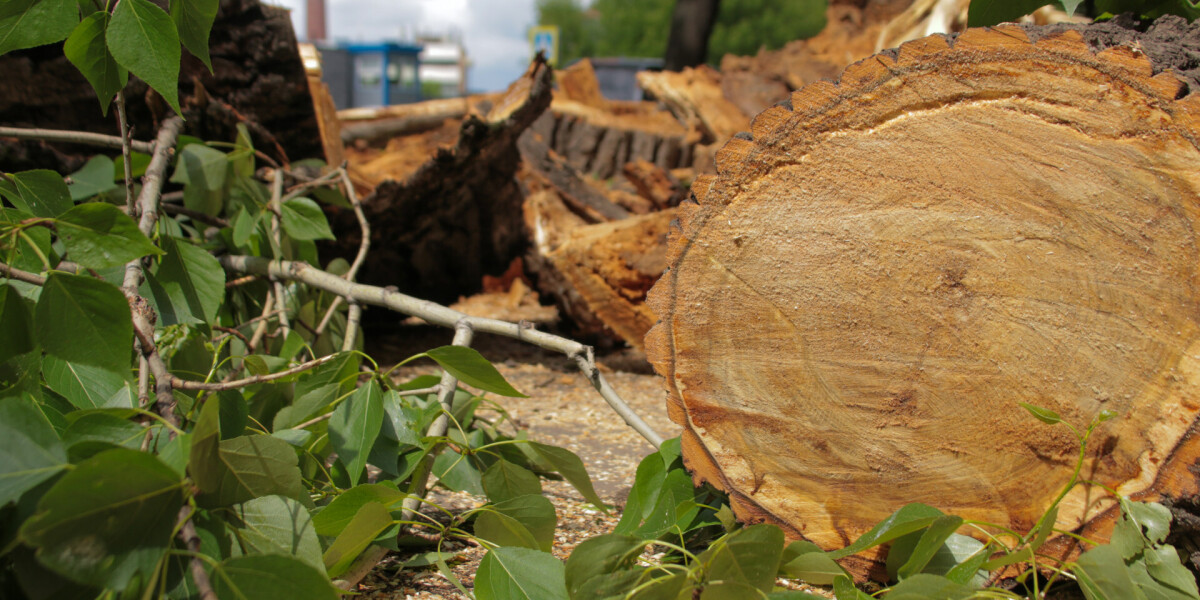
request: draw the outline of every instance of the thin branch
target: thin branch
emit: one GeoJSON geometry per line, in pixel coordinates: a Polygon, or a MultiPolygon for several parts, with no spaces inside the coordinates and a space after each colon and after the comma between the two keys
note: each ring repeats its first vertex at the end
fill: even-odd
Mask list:
{"type": "MultiPolygon", "coordinates": [[[[182,128],[182,120],[178,117],[172,117],[165,122],[160,129],[156,138],[153,155],[142,180],[143,184],[142,190],[138,197],[136,210],[139,214],[139,230],[147,237],[151,237],[158,218],[159,201],[162,185],[166,170],[169,165],[171,153],[182,128]]],[[[137,259],[126,264],[123,287],[132,292],[137,290],[144,278],[141,260],[137,259]]]]}
{"type": "Polygon", "coordinates": [[[252,273],[301,282],[313,287],[331,292],[367,305],[382,306],[404,314],[418,317],[434,325],[450,328],[465,319],[477,333],[485,333],[514,338],[548,350],[559,352],[573,359],[604,400],[636,431],[657,448],[662,442],[662,437],[653,430],[624,402],[595,366],[594,351],[588,346],[572,340],[537,330],[525,325],[493,319],[472,317],[438,304],[374,286],[354,283],[299,262],[287,261],[272,261],[266,258],[245,256],[223,256],[218,259],[227,270],[239,273],[252,273]]]}
{"type": "MultiPolygon", "coordinates": [[[[275,244],[275,252],[282,254],[282,233],[281,226],[283,173],[276,168],[273,174],[272,193],[270,204],[272,215],[271,233],[275,244]]],[[[281,333],[285,338],[290,329],[285,291],[281,281],[272,277],[274,291],[280,310],[279,320],[281,333]]]]}
{"type": "Polygon", "coordinates": [[[241,388],[260,383],[267,382],[283,378],[315,368],[330,361],[338,355],[332,354],[313,360],[309,361],[283,371],[226,382],[202,382],[185,380],[172,376],[171,381],[171,387],[175,389],[194,391],[200,390],[205,391],[222,391],[241,388]]]}
{"type": "Polygon", "coordinates": [[[126,208],[129,215],[136,219],[137,217],[136,211],[137,209],[135,197],[131,158],[132,150],[132,136],[126,114],[126,106],[123,91],[118,91],[115,97],[116,110],[121,138],[125,143],[121,144],[126,195],[126,208]]]}
{"type": "Polygon", "coordinates": [[[333,411],[329,412],[289,428],[295,430],[301,430],[331,418],[333,411]]]}
{"type": "MultiPolygon", "coordinates": [[[[346,327],[344,332],[342,350],[347,351],[353,350],[356,344],[358,331],[363,310],[360,304],[356,303],[351,303],[348,310],[346,327]]],[[[342,299],[339,295],[338,299],[342,299]]]]}
{"type": "Polygon", "coordinates": [[[163,211],[171,215],[181,215],[186,216],[195,221],[209,225],[222,228],[230,226],[230,222],[226,219],[205,214],[205,213],[187,208],[187,207],[174,204],[164,204],[162,206],[163,211]]]}
{"type": "Polygon", "coordinates": [[[6,264],[0,263],[0,273],[9,278],[40,286],[44,285],[46,281],[45,277],[19,269],[10,266],[6,264]]]}
{"type": "Polygon", "coordinates": [[[427,395],[433,393],[439,393],[442,389],[440,383],[433,387],[410,390],[399,391],[396,395],[403,397],[410,396],[427,395]]]}
{"type": "MultiPolygon", "coordinates": [[[[370,237],[371,233],[369,223],[362,209],[361,203],[350,180],[344,164],[337,171],[340,176],[360,227],[360,233],[361,237],[359,249],[355,259],[348,270],[342,277],[348,281],[354,281],[358,272],[365,260],[370,247],[370,237]]],[[[343,300],[343,296],[338,296],[330,305],[318,326],[315,335],[320,336],[325,330],[343,300]]]]}
{"type": "Polygon", "coordinates": [[[236,278],[226,282],[225,287],[227,289],[240,286],[258,280],[260,276],[254,275],[248,275],[242,277],[236,278]]]}
{"type": "MultiPolygon", "coordinates": [[[[195,554],[200,554],[202,550],[201,546],[202,542],[191,519],[193,511],[190,506],[185,505],[181,509],[178,519],[179,524],[179,532],[177,537],[182,541],[189,551],[195,554]]],[[[190,569],[194,582],[199,589],[201,600],[218,600],[202,560],[194,557],[189,561],[190,569]]]]}
{"type": "Polygon", "coordinates": [[[246,350],[247,353],[253,353],[258,347],[267,331],[269,318],[272,316],[277,316],[278,311],[274,311],[274,295],[268,292],[263,307],[263,311],[261,315],[252,320],[258,320],[258,324],[253,334],[246,350]]]}
{"type": "MultiPolygon", "coordinates": [[[[300,195],[309,189],[313,188],[326,186],[341,176],[338,169],[330,172],[315,179],[299,183],[287,189],[287,194],[282,198],[284,202],[300,195]]],[[[288,173],[294,176],[294,173],[288,173]]]]}
{"type": "MultiPolygon", "coordinates": [[[[121,137],[82,131],[56,130],[33,128],[0,127],[0,137],[55,142],[84,144],[114,149],[122,149],[123,145],[121,137]]],[[[147,154],[153,153],[154,147],[153,142],[130,141],[133,150],[147,154]]]]}

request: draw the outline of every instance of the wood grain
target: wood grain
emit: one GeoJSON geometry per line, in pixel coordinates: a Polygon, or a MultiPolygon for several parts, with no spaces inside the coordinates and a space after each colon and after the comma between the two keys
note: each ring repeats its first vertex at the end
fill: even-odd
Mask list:
{"type": "MultiPolygon", "coordinates": [[[[1033,43],[1016,27],[967,30],[952,43],[938,35],[850,65],[837,84],[817,81],[754,118],[751,137],[733,138],[716,156],[718,175],[692,185],[698,203],[684,203],[668,249],[669,270],[647,300],[661,320],[646,338],[647,353],[666,382],[672,419],[684,426],[684,457],[697,476],[729,492],[744,521],[773,521],[829,550],[847,544],[906,502],[924,502],[955,514],[1026,532],[1069,478],[1078,446],[1067,428],[1044,426],[1022,411],[1018,401],[1050,408],[1080,428],[1105,408],[1120,414],[1096,432],[1083,473],[1090,479],[1139,498],[1196,494],[1194,425],[1200,406],[1200,246],[1200,93],[1177,99],[1182,85],[1168,73],[1153,75],[1149,61],[1135,50],[1119,46],[1094,55],[1074,31],[1033,43]]],[[[1060,528],[1085,526],[1104,540],[1112,503],[1099,487],[1077,486],[1058,513],[1060,528]]],[[[847,563],[860,577],[879,563],[870,553],[847,563]]]]}

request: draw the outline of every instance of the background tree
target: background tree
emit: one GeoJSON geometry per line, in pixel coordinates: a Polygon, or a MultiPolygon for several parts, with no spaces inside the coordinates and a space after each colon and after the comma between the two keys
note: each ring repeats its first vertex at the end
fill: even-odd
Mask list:
{"type": "MultiPolygon", "coordinates": [[[[580,58],[598,56],[667,57],[672,18],[676,3],[672,0],[596,0],[586,6],[578,0],[538,0],[537,9],[538,24],[558,25],[561,31],[560,56],[564,64],[580,58]]],[[[814,36],[824,27],[826,0],[742,0],[720,3],[703,61],[716,64],[725,53],[754,54],[761,48],[776,49],[790,41],[814,36]]]]}
{"type": "Polygon", "coordinates": [[[702,64],[707,56],[709,40],[720,6],[719,0],[678,0],[675,5],[664,63],[664,69],[678,71],[684,67],[702,64]]]}

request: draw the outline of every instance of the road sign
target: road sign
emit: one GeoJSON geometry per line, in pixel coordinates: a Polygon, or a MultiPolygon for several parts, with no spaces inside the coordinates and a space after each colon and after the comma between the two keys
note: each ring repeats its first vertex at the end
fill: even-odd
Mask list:
{"type": "Polygon", "coordinates": [[[559,30],[559,26],[533,26],[529,32],[529,37],[531,49],[531,57],[541,51],[550,65],[556,67],[558,62],[559,30]]]}

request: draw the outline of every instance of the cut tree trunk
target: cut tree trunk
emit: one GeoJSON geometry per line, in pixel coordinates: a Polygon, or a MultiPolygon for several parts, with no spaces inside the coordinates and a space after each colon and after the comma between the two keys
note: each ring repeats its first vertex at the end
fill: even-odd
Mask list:
{"type": "MultiPolygon", "coordinates": [[[[849,66],[836,84],[817,81],[756,117],[749,136],[734,137],[716,156],[718,174],[692,184],[698,204],[685,201],[668,247],[669,270],[647,300],[662,320],[646,338],[647,353],[667,384],[671,417],[683,426],[683,457],[697,477],[728,491],[742,520],[778,522],[792,538],[806,538],[829,550],[844,546],[907,502],[924,502],[950,513],[1026,532],[1070,477],[1079,447],[1067,427],[1040,425],[1017,404],[1021,401],[1051,409],[1080,429],[1105,409],[1118,413],[1092,436],[1082,474],[1137,499],[1185,499],[1198,492],[1200,384],[1200,98],[1170,68],[1187,64],[1178,42],[1189,38],[1186,23],[1161,19],[1149,33],[1088,28],[1047,35],[1036,28],[969,29],[955,39],[931,36],[849,66]]],[[[1058,514],[1058,527],[1106,540],[1117,508],[1101,487],[1081,484],[1068,494],[1058,514]]],[[[879,555],[868,553],[845,561],[860,578],[879,566],[879,555]]],[[[1046,548],[1062,557],[1078,550],[1061,535],[1046,548]]]]}

